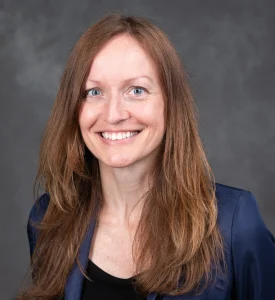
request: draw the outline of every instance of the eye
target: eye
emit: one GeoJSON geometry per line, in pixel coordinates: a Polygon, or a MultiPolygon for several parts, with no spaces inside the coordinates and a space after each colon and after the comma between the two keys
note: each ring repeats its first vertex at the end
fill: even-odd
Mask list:
{"type": "Polygon", "coordinates": [[[93,97],[101,95],[101,91],[100,90],[96,88],[94,88],[87,90],[86,93],[87,96],[91,96],[93,97]]]}
{"type": "Polygon", "coordinates": [[[131,91],[131,93],[133,93],[135,95],[141,95],[147,92],[147,90],[145,88],[141,87],[140,87],[136,86],[138,87],[133,87],[131,91]]]}

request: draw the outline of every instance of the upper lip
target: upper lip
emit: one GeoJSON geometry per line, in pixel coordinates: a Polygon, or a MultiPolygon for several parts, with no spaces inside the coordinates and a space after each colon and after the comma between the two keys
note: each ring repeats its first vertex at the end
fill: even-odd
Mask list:
{"type": "Polygon", "coordinates": [[[139,129],[129,129],[125,130],[125,129],[123,130],[109,130],[99,131],[99,133],[106,132],[111,133],[115,133],[126,132],[124,133],[129,132],[133,132],[142,131],[139,129]]]}

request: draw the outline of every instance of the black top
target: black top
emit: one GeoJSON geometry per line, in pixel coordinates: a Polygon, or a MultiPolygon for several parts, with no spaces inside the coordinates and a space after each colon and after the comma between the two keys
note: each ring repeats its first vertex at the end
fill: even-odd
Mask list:
{"type": "Polygon", "coordinates": [[[139,295],[135,289],[133,284],[134,278],[123,279],[115,277],[107,273],[101,269],[96,265],[89,259],[88,264],[87,271],[88,277],[92,279],[92,282],[86,278],[84,278],[81,300],[87,300],[94,299],[101,300],[99,299],[125,300],[145,300],[146,298],[139,295]]]}

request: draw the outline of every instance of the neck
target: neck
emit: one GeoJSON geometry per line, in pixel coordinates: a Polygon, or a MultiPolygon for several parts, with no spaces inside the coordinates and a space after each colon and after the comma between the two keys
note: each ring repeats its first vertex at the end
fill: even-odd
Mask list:
{"type": "Polygon", "coordinates": [[[130,226],[130,224],[137,224],[139,220],[144,205],[145,197],[143,197],[149,189],[149,176],[148,178],[149,170],[148,165],[144,164],[136,164],[123,168],[113,168],[99,162],[101,180],[104,199],[104,203],[102,209],[102,214],[105,220],[114,225],[130,226]]]}

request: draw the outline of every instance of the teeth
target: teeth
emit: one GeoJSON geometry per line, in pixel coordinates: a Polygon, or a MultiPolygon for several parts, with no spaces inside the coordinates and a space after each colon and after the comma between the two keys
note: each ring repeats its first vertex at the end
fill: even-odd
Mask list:
{"type": "Polygon", "coordinates": [[[139,133],[137,132],[131,132],[127,131],[129,132],[124,132],[112,133],[102,132],[102,134],[101,134],[103,138],[108,139],[115,140],[119,140],[131,137],[139,133]]]}

